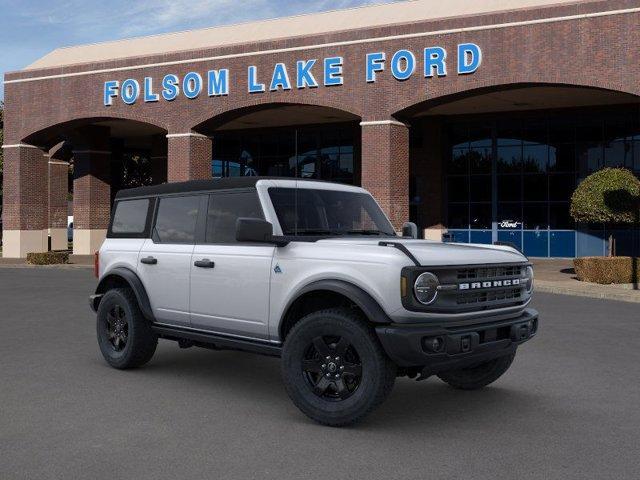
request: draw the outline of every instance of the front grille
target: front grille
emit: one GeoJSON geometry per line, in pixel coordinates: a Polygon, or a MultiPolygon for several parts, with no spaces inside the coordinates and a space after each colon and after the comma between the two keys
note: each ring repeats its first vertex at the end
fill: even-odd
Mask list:
{"type": "Polygon", "coordinates": [[[465,305],[478,304],[490,302],[511,301],[518,301],[522,296],[522,287],[514,287],[510,288],[488,291],[462,293],[457,295],[457,305],[465,305]]]}
{"type": "Polygon", "coordinates": [[[457,272],[457,279],[461,281],[470,280],[485,280],[504,277],[519,277],[522,275],[524,267],[519,265],[514,266],[506,266],[484,267],[459,269],[457,272]]]}

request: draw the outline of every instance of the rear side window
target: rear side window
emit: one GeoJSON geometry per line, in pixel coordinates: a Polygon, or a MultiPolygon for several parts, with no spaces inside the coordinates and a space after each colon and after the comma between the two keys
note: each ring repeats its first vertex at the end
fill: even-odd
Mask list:
{"type": "Polygon", "coordinates": [[[200,197],[196,196],[185,196],[183,197],[169,197],[160,199],[157,213],[155,226],[153,234],[154,241],[162,243],[187,244],[195,243],[196,229],[200,197]]]}
{"type": "Polygon", "coordinates": [[[116,203],[111,232],[120,235],[127,234],[136,235],[143,234],[146,229],[147,220],[150,202],[150,199],[138,199],[136,200],[128,200],[120,201],[116,203]]]}
{"type": "Polygon", "coordinates": [[[256,191],[252,192],[222,193],[211,195],[209,201],[206,228],[206,243],[236,243],[236,220],[241,217],[246,218],[264,218],[262,210],[256,191]]]}

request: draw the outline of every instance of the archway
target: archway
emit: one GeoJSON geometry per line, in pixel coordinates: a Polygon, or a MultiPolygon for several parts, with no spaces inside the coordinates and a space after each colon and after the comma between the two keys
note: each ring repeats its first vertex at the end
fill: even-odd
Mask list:
{"type": "Polygon", "coordinates": [[[359,116],[342,110],[324,106],[278,103],[272,103],[247,107],[225,113],[205,121],[195,127],[194,131],[212,138],[212,177],[253,175],[287,177],[316,178],[354,184],[360,184],[360,164],[359,160],[360,138],[359,116]]]}
{"type": "MultiPolygon", "coordinates": [[[[73,254],[89,255],[98,249],[106,234],[112,202],[119,189],[165,182],[167,178],[167,148],[166,129],[144,122],[118,118],[100,117],[72,120],[47,127],[26,136],[15,150],[17,176],[21,182],[26,178],[20,174],[20,165],[23,159],[34,169],[40,172],[42,187],[47,194],[41,195],[20,190],[11,196],[15,204],[9,202],[9,208],[18,212],[15,230],[22,231],[25,223],[30,230],[36,225],[49,238],[44,247],[55,250],[66,250],[72,241],[73,254]],[[31,212],[27,211],[25,205],[30,206],[31,212]],[[30,195],[35,198],[25,198],[30,195]]],[[[34,252],[43,247],[35,244],[30,247],[34,252]]],[[[15,251],[22,257],[22,246],[15,251]]]]}
{"type": "MultiPolygon", "coordinates": [[[[477,90],[430,100],[406,108],[396,114],[411,124],[410,160],[411,178],[411,217],[434,239],[444,238],[473,243],[510,242],[532,257],[569,257],[603,253],[605,232],[599,227],[575,225],[569,214],[570,196],[578,182],[591,172],[606,166],[625,167],[640,173],[640,98],[626,93],[565,85],[517,84],[477,90]]],[[[633,231],[621,235],[628,247],[633,246],[633,231]]]]}

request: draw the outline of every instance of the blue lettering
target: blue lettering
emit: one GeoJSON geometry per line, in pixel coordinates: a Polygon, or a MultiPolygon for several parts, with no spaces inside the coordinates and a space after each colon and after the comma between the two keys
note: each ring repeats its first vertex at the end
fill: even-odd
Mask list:
{"type": "Polygon", "coordinates": [[[314,76],[311,71],[317,60],[313,59],[312,60],[302,61],[297,61],[297,82],[297,88],[300,89],[307,87],[314,88],[318,87],[318,84],[314,76]]]}
{"type": "Polygon", "coordinates": [[[437,76],[447,76],[446,65],[446,50],[441,47],[424,48],[424,77],[433,77],[433,73],[434,67],[437,76]]]}
{"type": "Polygon", "coordinates": [[[139,96],[140,92],[140,86],[138,82],[134,79],[127,79],[122,83],[121,94],[122,99],[124,103],[130,105],[134,104],[137,100],[139,96]]]}
{"type": "Polygon", "coordinates": [[[159,99],[159,94],[153,92],[153,79],[150,77],[145,77],[144,82],[144,102],[157,102],[159,99]]]}
{"type": "Polygon", "coordinates": [[[173,74],[169,74],[164,77],[162,83],[163,88],[162,92],[162,96],[165,100],[169,101],[173,101],[179,94],[179,88],[178,86],[179,80],[177,76],[173,74]]]}
{"type": "Polygon", "coordinates": [[[208,73],[208,96],[223,96],[229,94],[229,83],[228,85],[229,69],[223,69],[221,70],[210,70],[208,73]]]}
{"type": "Polygon", "coordinates": [[[370,83],[376,81],[376,73],[384,71],[385,67],[386,54],[383,52],[377,52],[375,53],[371,53],[366,55],[366,81],[370,83]]]}
{"type": "Polygon", "coordinates": [[[265,91],[265,85],[261,83],[257,83],[257,66],[248,66],[248,93],[259,93],[265,91]]]}
{"type": "Polygon", "coordinates": [[[196,72],[189,72],[184,77],[182,86],[183,90],[185,96],[190,99],[194,99],[198,97],[202,90],[202,78],[200,74],[196,72]]]}
{"type": "Polygon", "coordinates": [[[482,53],[480,48],[478,45],[471,43],[458,44],[458,74],[468,74],[473,73],[478,69],[482,62],[482,53]]]}
{"type": "Polygon", "coordinates": [[[414,54],[407,50],[398,50],[393,56],[391,60],[391,71],[393,76],[398,80],[407,80],[415,72],[416,62],[414,54]]]}
{"type": "Polygon", "coordinates": [[[281,63],[277,63],[274,68],[274,70],[270,86],[270,91],[276,91],[279,87],[285,90],[290,90],[291,86],[287,70],[285,64],[281,63]]]}
{"type": "Polygon", "coordinates": [[[343,69],[343,57],[330,57],[325,59],[324,60],[324,85],[326,86],[343,85],[343,79],[342,75],[343,69]]]}
{"type": "Polygon", "coordinates": [[[119,81],[106,81],[104,84],[104,106],[111,106],[113,103],[113,98],[117,97],[118,93],[119,81]]]}

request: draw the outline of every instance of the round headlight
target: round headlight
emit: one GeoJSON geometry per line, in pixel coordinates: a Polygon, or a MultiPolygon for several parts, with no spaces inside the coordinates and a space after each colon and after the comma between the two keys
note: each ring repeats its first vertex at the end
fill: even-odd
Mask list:
{"type": "Polygon", "coordinates": [[[428,305],[434,302],[437,296],[439,283],[437,276],[429,272],[424,272],[416,280],[414,286],[414,292],[417,299],[422,305],[428,305]]]}
{"type": "Polygon", "coordinates": [[[527,293],[531,293],[533,292],[534,284],[534,275],[533,268],[529,265],[526,269],[526,282],[525,284],[527,293]]]}

